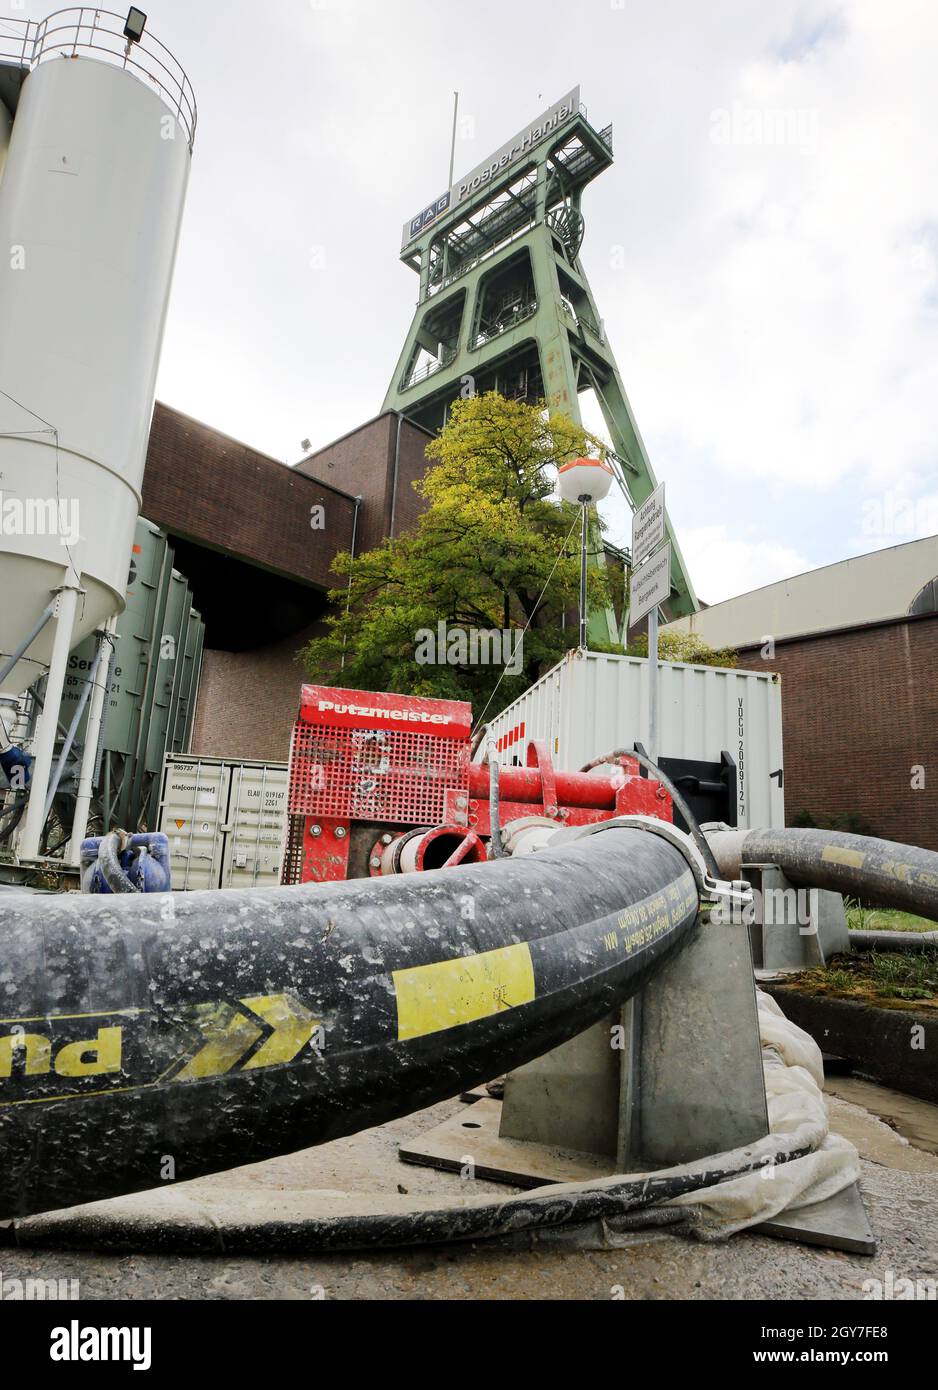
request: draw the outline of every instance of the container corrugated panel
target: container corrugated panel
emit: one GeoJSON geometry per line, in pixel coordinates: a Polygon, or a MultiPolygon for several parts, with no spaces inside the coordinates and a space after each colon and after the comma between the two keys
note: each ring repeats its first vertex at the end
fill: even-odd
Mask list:
{"type": "Polygon", "coordinates": [[[222,888],[236,888],[279,884],[286,818],[288,778],[287,765],[241,763],[231,767],[229,796],[228,825],[223,853],[222,888]]]}
{"type": "Polygon", "coordinates": [[[196,759],[168,756],[163,771],[158,827],[170,840],[174,890],[190,890],[278,885],[286,815],[287,763],[267,764],[208,758],[196,759]]]}
{"type": "Polygon", "coordinates": [[[175,698],[178,677],[183,666],[191,607],[191,601],[188,581],[173,569],[159,636],[155,666],[150,685],[152,696],[142,758],[138,757],[134,772],[133,800],[138,825],[152,827],[158,815],[160,780],[166,754],[171,747],[172,729],[176,713],[175,698]]]}
{"type": "MultiPolygon", "coordinates": [[[[727,751],[737,765],[738,787],[737,822],[740,827],[783,826],[784,808],[780,680],[773,674],[663,662],[659,664],[659,755],[715,762],[727,751]]],[[[556,767],[569,772],[608,752],[648,741],[648,664],[645,659],[593,653],[572,653],[494,719],[489,730],[498,743],[501,764],[523,762],[528,741],[534,737],[547,741],[556,767]]]]}
{"type": "Polygon", "coordinates": [[[169,838],[174,890],[214,889],[220,885],[224,839],[222,829],[227,811],[231,767],[218,760],[185,760],[169,758],[164,769],[158,827],[169,838]]]}

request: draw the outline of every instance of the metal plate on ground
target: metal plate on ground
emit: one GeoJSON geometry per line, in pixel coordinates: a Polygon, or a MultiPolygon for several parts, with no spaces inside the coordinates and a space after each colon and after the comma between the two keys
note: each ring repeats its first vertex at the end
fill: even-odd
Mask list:
{"type": "Polygon", "coordinates": [[[868,1221],[865,1208],[857,1184],[853,1183],[835,1196],[818,1203],[782,1213],[774,1219],[753,1228],[755,1233],[871,1256],[876,1253],[877,1243],[868,1221]]]}
{"type": "MultiPolygon", "coordinates": [[[[524,1141],[499,1137],[502,1103],[490,1098],[482,1098],[425,1134],[401,1145],[398,1153],[402,1161],[459,1173],[471,1162],[474,1176],[529,1189],[550,1183],[583,1182],[614,1175],[617,1167],[611,1158],[524,1141]]],[[[752,1233],[865,1255],[875,1255],[878,1244],[869,1224],[858,1186],[854,1183],[842,1192],[825,1201],[783,1213],[772,1220],[751,1228],[752,1233]]]]}
{"type": "Polygon", "coordinates": [[[611,1158],[524,1141],[500,1138],[499,1131],[502,1108],[501,1102],[485,1097],[427,1133],[401,1145],[398,1153],[402,1161],[459,1173],[472,1163],[474,1176],[526,1188],[552,1183],[588,1181],[613,1175],[616,1162],[611,1158]]]}

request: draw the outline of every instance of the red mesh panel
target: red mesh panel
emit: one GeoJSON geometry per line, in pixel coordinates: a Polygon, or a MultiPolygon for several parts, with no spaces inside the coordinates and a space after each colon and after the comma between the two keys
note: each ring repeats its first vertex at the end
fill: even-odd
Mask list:
{"type": "Polygon", "coordinates": [[[299,816],[288,816],[288,829],[283,864],[281,870],[281,884],[287,886],[299,884],[302,880],[304,837],[304,819],[299,816]]]}
{"type": "Polygon", "coordinates": [[[300,721],[294,730],[290,767],[289,812],[293,814],[416,825],[437,825],[445,820],[445,799],[448,789],[468,794],[469,745],[464,741],[411,730],[329,728],[300,721]]]}

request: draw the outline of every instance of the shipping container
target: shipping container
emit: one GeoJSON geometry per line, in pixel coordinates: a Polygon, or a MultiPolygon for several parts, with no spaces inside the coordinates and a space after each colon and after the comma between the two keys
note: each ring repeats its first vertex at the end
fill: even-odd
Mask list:
{"type": "Polygon", "coordinates": [[[288,765],[208,758],[195,759],[171,755],[166,758],[161,781],[158,829],[169,837],[172,861],[173,887],[177,890],[248,888],[279,885],[282,847],[286,828],[288,765]]]}
{"type": "MultiPolygon", "coordinates": [[[[721,817],[743,828],[784,826],[784,789],[780,680],[776,674],[675,663],[659,662],[659,757],[725,765],[727,756],[735,768],[735,813],[721,817]]],[[[573,651],[490,723],[489,735],[497,741],[499,762],[506,766],[524,762],[528,742],[534,738],[546,741],[557,768],[572,772],[608,752],[648,743],[648,661],[642,658],[573,651]]]]}

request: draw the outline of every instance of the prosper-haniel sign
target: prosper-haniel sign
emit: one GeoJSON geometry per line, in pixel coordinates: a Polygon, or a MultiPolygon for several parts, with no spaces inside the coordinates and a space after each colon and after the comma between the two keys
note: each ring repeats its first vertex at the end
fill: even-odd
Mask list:
{"type": "Polygon", "coordinates": [[[513,166],[521,162],[579,111],[580,89],[578,85],[561,100],[555,103],[535,121],[482,164],[478,166],[406,223],[403,230],[402,247],[405,247],[425,229],[445,213],[484,188],[513,166]]]}

